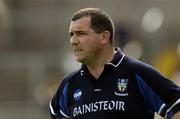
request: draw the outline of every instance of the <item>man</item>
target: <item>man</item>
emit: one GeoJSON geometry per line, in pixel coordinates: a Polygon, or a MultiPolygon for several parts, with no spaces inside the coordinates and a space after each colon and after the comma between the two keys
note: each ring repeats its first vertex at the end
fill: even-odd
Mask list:
{"type": "Polygon", "coordinates": [[[78,11],[73,15],[69,30],[70,38],[70,42],[74,51],[74,53],[78,62],[82,63],[82,67],[78,70],[65,76],[60,84],[56,93],[52,100],[50,102],[50,112],[53,119],[71,118],[76,119],[133,119],[153,119],[155,112],[168,119],[179,119],[180,115],[180,88],[169,80],[164,77],[152,67],[122,53],[120,48],[113,48],[114,25],[110,17],[103,11],[97,8],[86,8],[78,11]]]}

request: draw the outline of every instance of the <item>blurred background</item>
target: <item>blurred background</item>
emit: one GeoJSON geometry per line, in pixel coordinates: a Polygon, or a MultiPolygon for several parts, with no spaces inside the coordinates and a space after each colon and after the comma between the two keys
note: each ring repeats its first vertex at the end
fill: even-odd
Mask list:
{"type": "Polygon", "coordinates": [[[80,64],[76,63],[69,44],[69,40],[68,31],[70,19],[73,13],[78,10],[85,7],[97,7],[102,9],[108,13],[113,19],[116,26],[115,45],[121,47],[124,52],[134,57],[154,66],[166,76],[179,85],[180,85],[180,17],[179,13],[180,9],[180,0],[100,0],[22,0],[0,0],[0,119],[49,119],[48,114],[48,109],[49,101],[54,93],[62,76],[80,66],[80,64]]]}

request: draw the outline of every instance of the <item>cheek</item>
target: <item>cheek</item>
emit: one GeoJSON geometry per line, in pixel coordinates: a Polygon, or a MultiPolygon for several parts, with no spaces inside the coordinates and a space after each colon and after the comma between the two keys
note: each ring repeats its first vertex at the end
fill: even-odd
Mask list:
{"type": "Polygon", "coordinates": [[[87,45],[89,45],[89,49],[88,49],[91,53],[95,53],[99,51],[100,46],[99,42],[95,41],[92,42],[87,45]]]}
{"type": "Polygon", "coordinates": [[[99,39],[96,37],[86,37],[86,38],[81,41],[83,42],[81,42],[85,49],[87,49],[89,51],[93,51],[97,49],[100,45],[99,39]]]}

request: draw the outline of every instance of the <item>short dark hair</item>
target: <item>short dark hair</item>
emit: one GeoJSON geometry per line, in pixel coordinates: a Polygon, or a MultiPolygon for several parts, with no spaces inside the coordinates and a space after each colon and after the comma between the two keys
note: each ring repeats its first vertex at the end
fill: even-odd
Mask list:
{"type": "Polygon", "coordinates": [[[91,19],[91,24],[92,30],[93,28],[96,33],[101,33],[107,30],[108,31],[110,32],[110,39],[109,39],[111,44],[113,44],[114,34],[114,24],[112,20],[108,14],[100,9],[96,8],[85,8],[83,9],[82,9],[78,11],[72,16],[71,20],[74,21],[75,21],[83,17],[90,17],[91,19]]]}

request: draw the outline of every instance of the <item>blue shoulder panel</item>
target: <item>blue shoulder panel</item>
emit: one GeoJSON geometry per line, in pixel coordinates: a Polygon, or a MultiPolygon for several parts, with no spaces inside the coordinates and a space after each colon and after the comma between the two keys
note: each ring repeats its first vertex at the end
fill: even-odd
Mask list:
{"type": "Polygon", "coordinates": [[[146,104],[148,105],[151,110],[158,113],[162,109],[160,109],[162,105],[164,105],[163,101],[162,101],[158,95],[153,90],[145,81],[146,80],[143,80],[140,76],[136,74],[136,76],[135,74],[136,78],[140,92],[143,97],[143,100],[144,98],[146,104]]]}
{"type": "Polygon", "coordinates": [[[59,100],[60,110],[61,114],[66,117],[69,118],[70,116],[69,117],[70,114],[68,110],[68,87],[69,83],[66,83],[63,89],[61,94],[59,94],[60,96],[60,102],[59,100]]]}

